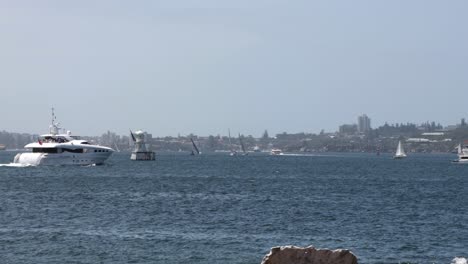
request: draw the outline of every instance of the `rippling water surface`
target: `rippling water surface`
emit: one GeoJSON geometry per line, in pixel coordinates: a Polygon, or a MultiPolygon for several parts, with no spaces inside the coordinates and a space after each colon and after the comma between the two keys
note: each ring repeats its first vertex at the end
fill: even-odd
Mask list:
{"type": "MultiPolygon", "coordinates": [[[[232,157],[222,154],[195,156],[176,154],[160,154],[155,162],[137,162],[129,160],[129,153],[116,153],[106,165],[85,167],[20,167],[0,166],[0,253],[3,263],[234,263],[258,264],[272,246],[283,245],[314,246],[322,248],[348,248],[357,255],[360,263],[449,263],[455,256],[468,256],[468,204],[466,196],[468,188],[468,165],[451,164],[452,155],[413,155],[404,160],[392,160],[390,156],[363,154],[335,154],[303,156],[278,156],[256,155],[232,157]]],[[[0,152],[0,163],[10,163],[13,159],[15,152],[0,152]]]]}

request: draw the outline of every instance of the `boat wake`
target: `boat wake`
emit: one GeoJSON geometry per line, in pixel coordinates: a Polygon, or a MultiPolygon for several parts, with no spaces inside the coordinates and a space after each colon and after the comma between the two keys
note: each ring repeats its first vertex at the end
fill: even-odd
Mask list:
{"type": "Polygon", "coordinates": [[[308,154],[292,153],[284,153],[280,155],[283,156],[288,156],[305,157],[330,157],[331,155],[312,154],[308,154]]]}
{"type": "Polygon", "coordinates": [[[468,263],[466,258],[460,257],[456,257],[452,260],[451,264],[466,264],[468,263]]]}
{"type": "Polygon", "coordinates": [[[10,164],[0,164],[0,167],[19,167],[17,168],[22,167],[29,167],[34,166],[36,165],[28,164],[12,163],[8,163],[10,164]]]}

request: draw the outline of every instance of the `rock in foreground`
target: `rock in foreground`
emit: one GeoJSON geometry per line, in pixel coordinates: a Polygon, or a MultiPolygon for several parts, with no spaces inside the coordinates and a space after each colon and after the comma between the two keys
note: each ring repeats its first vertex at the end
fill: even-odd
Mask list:
{"type": "Polygon", "coordinates": [[[316,249],[312,246],[304,248],[292,246],[285,246],[281,247],[275,247],[271,249],[270,253],[265,256],[261,264],[357,264],[357,257],[353,253],[348,250],[341,250],[343,249],[336,250],[320,249],[316,249]]]}

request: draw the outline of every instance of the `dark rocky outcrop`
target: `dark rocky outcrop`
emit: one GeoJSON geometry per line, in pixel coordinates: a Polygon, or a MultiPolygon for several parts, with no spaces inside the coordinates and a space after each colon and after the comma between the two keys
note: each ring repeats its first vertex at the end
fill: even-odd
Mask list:
{"type": "Polygon", "coordinates": [[[261,264],[357,264],[357,258],[351,251],[347,250],[340,249],[336,250],[322,249],[317,249],[311,246],[304,248],[292,246],[284,246],[282,247],[276,247],[272,248],[270,252],[264,258],[261,264]]]}

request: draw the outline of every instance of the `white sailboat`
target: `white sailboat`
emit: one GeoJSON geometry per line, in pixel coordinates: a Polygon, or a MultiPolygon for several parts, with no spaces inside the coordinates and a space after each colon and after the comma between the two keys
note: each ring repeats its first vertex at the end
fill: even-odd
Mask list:
{"type": "Polygon", "coordinates": [[[398,143],[397,149],[395,154],[393,158],[395,159],[399,159],[406,158],[407,155],[406,155],[402,145],[401,139],[398,143]]]}
{"type": "Polygon", "coordinates": [[[458,159],[453,161],[453,162],[464,163],[468,163],[468,146],[464,145],[463,145],[460,143],[457,148],[457,151],[458,159]]]}
{"type": "Polygon", "coordinates": [[[228,134],[229,144],[230,152],[230,156],[237,156],[237,151],[235,151],[232,147],[231,137],[230,133],[230,129],[228,129],[228,134]]]}

